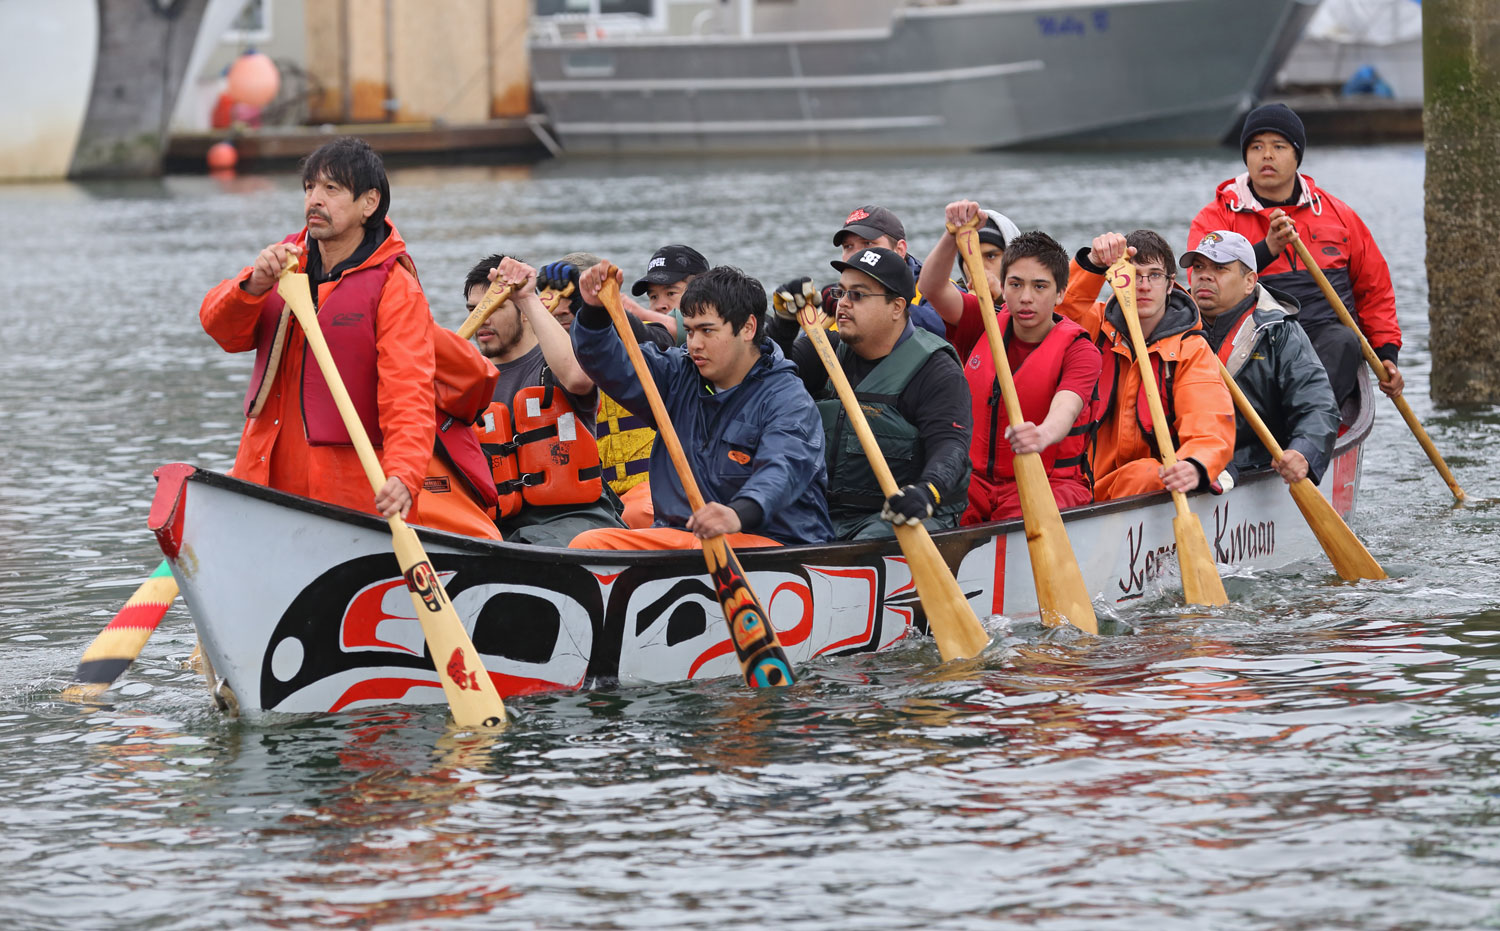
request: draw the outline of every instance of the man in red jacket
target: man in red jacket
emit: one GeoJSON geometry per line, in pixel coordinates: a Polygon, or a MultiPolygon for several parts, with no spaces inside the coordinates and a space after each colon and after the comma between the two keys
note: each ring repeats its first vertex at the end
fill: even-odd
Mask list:
{"type": "Polygon", "coordinates": [[[204,330],[228,352],[255,352],[255,363],[244,406],[247,418],[232,474],[244,480],[382,516],[401,515],[411,522],[495,540],[500,535],[475,498],[484,481],[493,484],[473,433],[466,428],[441,431],[446,458],[434,454],[440,419],[436,409],[434,323],[402,238],[386,217],[390,189],[380,157],[362,140],[345,138],[321,146],[303,162],[305,229],[260,251],[253,264],[208,292],[199,314],[204,330]],[[373,493],[301,329],[276,293],[277,280],[294,257],[309,278],[321,328],[388,479],[378,493],[373,493]]]}
{"type": "Polygon", "coordinates": [[[1230,230],[1244,236],[1255,245],[1261,283],[1292,296],[1302,307],[1298,318],[1328,372],[1337,402],[1342,406],[1355,394],[1357,374],[1363,362],[1357,337],[1340,322],[1313,277],[1290,246],[1295,228],[1391,376],[1381,387],[1389,396],[1399,395],[1405,383],[1397,366],[1402,341],[1388,266],[1365,224],[1350,207],[1317,186],[1313,179],[1299,172],[1307,139],[1300,117],[1282,103],[1259,107],[1247,116],[1240,140],[1247,171],[1219,185],[1214,201],[1200,210],[1189,232],[1189,249],[1213,230],[1230,230]]]}

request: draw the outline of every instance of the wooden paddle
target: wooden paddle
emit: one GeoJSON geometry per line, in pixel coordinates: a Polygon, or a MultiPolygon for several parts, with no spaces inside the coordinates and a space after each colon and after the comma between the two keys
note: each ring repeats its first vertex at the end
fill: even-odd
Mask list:
{"type": "Polygon", "coordinates": [[[86,649],[74,675],[74,681],[63,692],[63,697],[71,699],[91,699],[103,694],[135,660],[180,591],[165,559],[138,588],[86,649]]]}
{"type": "MultiPolygon", "coordinates": [[[[1227,604],[1228,599],[1199,519],[1189,510],[1184,493],[1173,491],[1171,495],[1176,509],[1173,526],[1185,600],[1191,604],[1210,606],[1227,604]]],[[[1171,468],[1177,461],[1171,438],[1170,426],[1163,409],[1136,306],[1136,267],[1123,256],[1107,272],[1109,282],[1123,311],[1148,402],[1161,459],[1166,468],[1171,468]]]]}
{"type": "MultiPolygon", "coordinates": [[[[989,644],[989,638],[947,564],[921,522],[910,522],[892,527],[909,567],[931,632],[945,661],[976,656],[989,644]]],[[[887,497],[897,493],[899,489],[826,333],[824,318],[814,301],[815,291],[798,311],[799,323],[811,341],[824,365],[860,442],[883,495],[887,497]]]]}
{"type": "Polygon", "coordinates": [[[495,308],[509,299],[516,286],[498,278],[492,282],[480,301],[456,331],[459,336],[465,340],[471,339],[476,331],[492,314],[495,308]]]}
{"type": "MultiPolygon", "coordinates": [[[[1364,358],[1381,383],[1387,383],[1390,377],[1382,362],[1377,356],[1333,287],[1300,238],[1294,234],[1292,242],[1301,260],[1314,277],[1324,295],[1343,324],[1353,331],[1358,338],[1364,358]]],[[[1461,502],[1466,499],[1466,495],[1403,395],[1399,395],[1391,399],[1431,462],[1450,489],[1456,501],[1461,502]]]]}
{"type": "MultiPolygon", "coordinates": [[[[723,535],[702,540],[703,554],[724,614],[746,684],[755,687],[790,685],[795,681],[791,666],[761,603],[751,588],[737,557],[723,535]]],[[[654,418],[659,440],[665,443],[691,508],[696,513],[705,503],[654,380],[631,329],[621,302],[617,279],[619,269],[610,264],[599,293],[600,299],[611,318],[641,383],[654,418]]]]}
{"type": "MultiPolygon", "coordinates": [[[[454,718],[457,724],[467,727],[498,727],[507,721],[503,702],[416,535],[399,515],[388,517],[395,554],[454,718]]],[[[276,289],[298,321],[327,384],[374,492],[378,493],[388,481],[335,364],[317,320],[307,275],[296,272],[295,261],[281,276],[276,289]]]]}
{"type": "MultiPolygon", "coordinates": [[[[1305,477],[1287,486],[1290,493],[1338,574],[1347,581],[1385,579],[1387,574],[1312,482],[1305,477]]],[[[1221,376],[1241,413],[1276,462],[1283,460],[1284,452],[1236,381],[1220,362],[1221,376]]]]}
{"type": "MultiPolygon", "coordinates": [[[[1039,453],[1015,455],[1013,465],[1039,609],[1044,623],[1054,627],[1067,620],[1088,633],[1098,633],[1096,616],[1039,453]]],[[[1016,425],[1024,421],[978,246],[977,219],[960,228],[949,224],[980,305],[982,322],[992,354],[1009,422],[1016,425]]]]}

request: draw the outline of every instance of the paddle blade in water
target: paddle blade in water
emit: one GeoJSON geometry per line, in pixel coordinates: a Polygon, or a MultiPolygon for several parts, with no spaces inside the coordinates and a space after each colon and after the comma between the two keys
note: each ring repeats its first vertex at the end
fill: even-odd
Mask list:
{"type": "Polygon", "coordinates": [[[69,698],[92,698],[101,695],[134,661],[178,594],[178,587],[167,563],[163,561],[148,578],[132,595],[86,650],[74,675],[74,683],[64,690],[63,695],[69,698]]]}
{"type": "Polygon", "coordinates": [[[930,631],[944,659],[970,658],[978,655],[989,643],[989,639],[957,581],[921,522],[894,526],[895,534],[907,561],[930,631]]]}
{"type": "Polygon", "coordinates": [[[1195,514],[1185,511],[1174,517],[1173,524],[1185,601],[1190,604],[1206,606],[1224,605],[1228,603],[1228,598],[1211,553],[1200,521],[1195,514]]]}
{"type": "Polygon", "coordinates": [[[1323,548],[1336,572],[1346,581],[1365,579],[1376,580],[1388,577],[1384,570],[1311,481],[1304,479],[1289,486],[1289,491],[1323,548]]]}
{"type": "Polygon", "coordinates": [[[742,668],[745,682],[752,687],[784,686],[795,683],[794,673],[763,607],[748,583],[738,558],[722,536],[705,539],[703,550],[706,563],[731,634],[733,644],[742,668]]]}

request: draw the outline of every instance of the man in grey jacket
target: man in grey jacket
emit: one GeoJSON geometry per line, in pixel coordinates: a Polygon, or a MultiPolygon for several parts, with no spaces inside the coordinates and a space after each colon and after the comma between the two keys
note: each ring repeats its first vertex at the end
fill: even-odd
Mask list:
{"type": "MultiPolygon", "coordinates": [[[[1286,453],[1274,467],[1288,484],[1307,477],[1317,484],[1330,460],[1340,420],[1327,373],[1303,329],[1296,325],[1297,301],[1258,283],[1254,248],[1245,237],[1232,231],[1208,231],[1197,245],[1182,255],[1179,265],[1191,270],[1190,291],[1199,308],[1208,341],[1286,453]]],[[[1236,445],[1231,470],[1237,473],[1271,464],[1270,455],[1242,415],[1236,414],[1236,445]]]]}

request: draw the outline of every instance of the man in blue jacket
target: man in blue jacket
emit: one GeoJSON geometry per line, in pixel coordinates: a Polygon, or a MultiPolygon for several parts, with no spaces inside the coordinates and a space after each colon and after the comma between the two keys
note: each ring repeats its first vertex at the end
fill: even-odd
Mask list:
{"type": "MultiPolygon", "coordinates": [[[[827,483],[821,419],[795,368],[764,334],[766,295],[760,283],[734,268],[719,266],[693,279],[680,302],[686,330],[686,345],[664,350],[648,344],[641,349],[706,502],[697,512],[691,509],[664,442],[654,444],[650,467],[655,526],[640,530],[599,529],[579,534],[570,546],[593,549],[683,549],[701,546],[701,539],[724,534],[733,548],[824,542],[834,538],[825,498],[827,483]]],[[[609,267],[604,262],[582,273],[579,289],[584,301],[571,329],[580,364],[597,384],[626,408],[656,428],[642,385],[597,296],[609,267]]]]}

